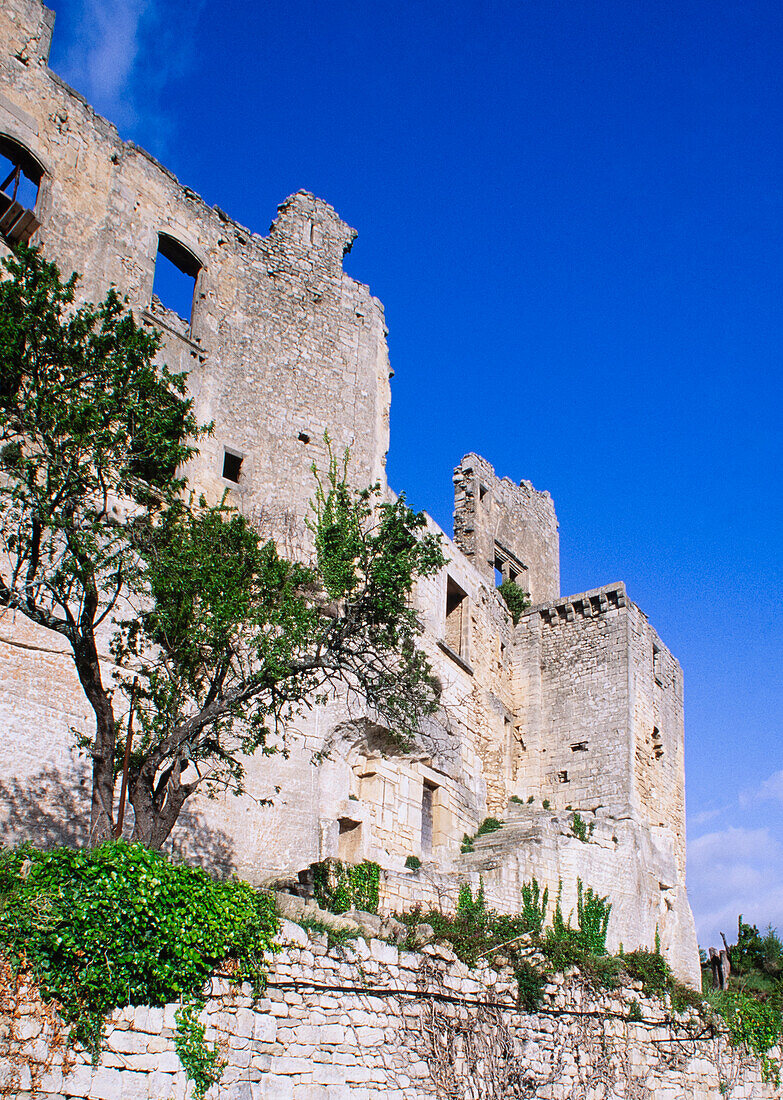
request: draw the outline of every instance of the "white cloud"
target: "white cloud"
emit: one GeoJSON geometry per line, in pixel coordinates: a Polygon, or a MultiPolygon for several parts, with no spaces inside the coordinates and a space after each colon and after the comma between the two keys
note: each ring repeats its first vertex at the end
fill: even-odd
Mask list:
{"type": "Polygon", "coordinates": [[[691,841],[688,846],[688,891],[696,922],[699,941],[702,947],[720,946],[720,932],[724,932],[730,943],[736,938],[737,918],[740,913],[746,922],[758,925],[763,931],[769,923],[783,930],[783,846],[766,827],[752,829],[739,827],[730,828],[706,834],[691,841]]]}
{"type": "Polygon", "coordinates": [[[705,824],[718,817],[731,808],[731,805],[704,810],[697,813],[688,815],[688,823],[691,827],[705,824]]]}
{"type": "Polygon", "coordinates": [[[779,800],[783,804],[783,769],[774,773],[767,779],[763,782],[759,791],[759,796],[762,800],[769,799],[779,800]]]}
{"type": "Polygon", "coordinates": [[[65,67],[67,77],[81,88],[89,101],[121,125],[135,121],[136,113],[133,97],[129,95],[131,78],[138,60],[143,22],[153,14],[154,0],[82,0],[77,18],[77,34],[68,51],[65,67]]]}
{"type": "Polygon", "coordinates": [[[779,770],[760,783],[758,787],[747,788],[739,793],[739,804],[742,808],[746,809],[764,801],[779,801],[783,806],[783,770],[779,770]]]}
{"type": "MultiPolygon", "coordinates": [[[[63,76],[86,96],[88,101],[122,130],[132,130],[136,141],[150,133],[164,140],[170,124],[168,90],[172,80],[182,75],[193,62],[196,23],[204,7],[204,0],[78,0],[69,31],[71,40],[66,45],[64,62],[61,67],[63,76]]],[[[165,151],[156,147],[155,152],[161,156],[165,151]]]]}

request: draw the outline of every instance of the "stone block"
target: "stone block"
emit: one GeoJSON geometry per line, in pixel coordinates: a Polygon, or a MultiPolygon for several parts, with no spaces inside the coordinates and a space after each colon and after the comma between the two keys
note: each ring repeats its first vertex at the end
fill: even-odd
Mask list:
{"type": "Polygon", "coordinates": [[[256,1013],[254,1013],[253,1038],[256,1042],[274,1042],[276,1037],[277,1029],[277,1020],[273,1015],[267,1014],[256,1013]]]}
{"type": "Polygon", "coordinates": [[[260,1082],[251,1084],[251,1091],[253,1100],[293,1100],[293,1083],[289,1077],[275,1074],[268,1074],[263,1077],[260,1082]]]}
{"type": "Polygon", "coordinates": [[[93,1074],[88,1096],[92,1100],[117,1100],[121,1097],[122,1089],[122,1072],[117,1070],[98,1066],[93,1074]]]}

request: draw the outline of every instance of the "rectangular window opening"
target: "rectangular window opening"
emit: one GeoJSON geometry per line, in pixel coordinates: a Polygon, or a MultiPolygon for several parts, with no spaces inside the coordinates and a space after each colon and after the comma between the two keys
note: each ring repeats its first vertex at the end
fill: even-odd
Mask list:
{"type": "Polygon", "coordinates": [[[425,781],[422,788],[422,816],[421,839],[421,849],[422,855],[430,855],[433,847],[434,821],[434,800],[437,787],[425,781]]]}
{"type": "Polygon", "coordinates": [[[653,753],[656,760],[660,760],[664,754],[664,749],[660,730],[654,726],[652,733],[652,737],[653,753]]]}
{"type": "Polygon", "coordinates": [[[223,478],[234,483],[238,484],[240,479],[243,456],[225,449],[223,457],[223,465],[222,474],[223,478]]]}
{"type": "Polygon", "coordinates": [[[557,781],[560,783],[568,783],[569,781],[568,772],[565,770],[557,772],[557,781]]]}
{"type": "Polygon", "coordinates": [[[508,550],[496,543],[494,554],[494,568],[496,585],[498,586],[505,581],[510,581],[521,587],[524,592],[528,592],[528,568],[508,550]]]}
{"type": "Polygon", "coordinates": [[[163,308],[174,313],[187,324],[191,324],[197,279],[202,265],[185,246],[166,234],[160,233],[158,239],[158,247],[156,259],[153,286],[153,296],[163,308]]]}
{"type": "Polygon", "coordinates": [[[361,824],[347,819],[339,819],[338,858],[342,861],[350,863],[357,863],[361,861],[362,855],[362,839],[361,824]]]}
{"type": "Polygon", "coordinates": [[[571,745],[571,752],[584,752],[588,751],[588,744],[585,740],[571,745]]]}
{"type": "Polygon", "coordinates": [[[467,595],[452,578],[448,576],[446,595],[445,642],[448,648],[463,660],[467,659],[468,602],[467,595]]]}
{"type": "Polygon", "coordinates": [[[661,685],[662,683],[661,651],[657,645],[653,644],[652,650],[653,668],[654,678],[657,684],[661,685]]]}

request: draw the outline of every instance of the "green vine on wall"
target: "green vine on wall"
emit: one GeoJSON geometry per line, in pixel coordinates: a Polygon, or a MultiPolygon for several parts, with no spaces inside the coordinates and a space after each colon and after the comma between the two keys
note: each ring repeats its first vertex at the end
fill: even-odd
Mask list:
{"type": "Polygon", "coordinates": [[[193,1001],[181,1006],[175,1014],[177,1028],[174,1038],[176,1051],[188,1078],[194,1085],[192,1100],[204,1100],[205,1092],[221,1079],[224,1064],[218,1052],[216,1043],[210,1048],[205,1040],[205,1027],[198,1017],[205,1006],[203,1001],[193,1001]]]}
{"type": "Polygon", "coordinates": [[[377,914],[379,901],[380,867],[376,862],[366,860],[356,866],[334,859],[328,859],[313,865],[314,894],[321,907],[336,914],[354,909],[377,914]]]}

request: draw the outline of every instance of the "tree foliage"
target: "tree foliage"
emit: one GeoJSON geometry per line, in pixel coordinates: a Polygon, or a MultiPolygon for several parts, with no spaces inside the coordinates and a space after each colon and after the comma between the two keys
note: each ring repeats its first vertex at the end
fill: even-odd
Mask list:
{"type": "Polygon", "coordinates": [[[278,750],[286,722],[338,685],[355,694],[404,746],[411,744],[422,717],[436,709],[435,684],[425,657],[416,645],[422,627],[411,602],[414,583],[445,564],[438,537],[426,532],[425,516],[411,512],[403,498],[384,500],[378,485],[357,492],[348,487],[348,455],[339,462],[332,453],[324,476],[315,473],[312,516],[313,562],[289,562],[227,503],[195,499],[180,471],[210,427],[197,425],[183,376],[158,364],[158,338],[138,326],[113,289],[99,307],[74,305],[76,276],[63,283],[56,268],[25,248],[6,264],[9,277],[0,284],[0,603],[67,638],[96,721],[88,746],[94,767],[90,833],[94,844],[113,835],[115,783],[123,759],[128,721],[114,709],[133,700],[134,728],[127,787],[135,813],[134,837],[158,848],[169,834],[185,802],[195,790],[242,789],[246,755],[278,750]],[[109,633],[117,687],[103,681],[96,631],[109,633]]]}

